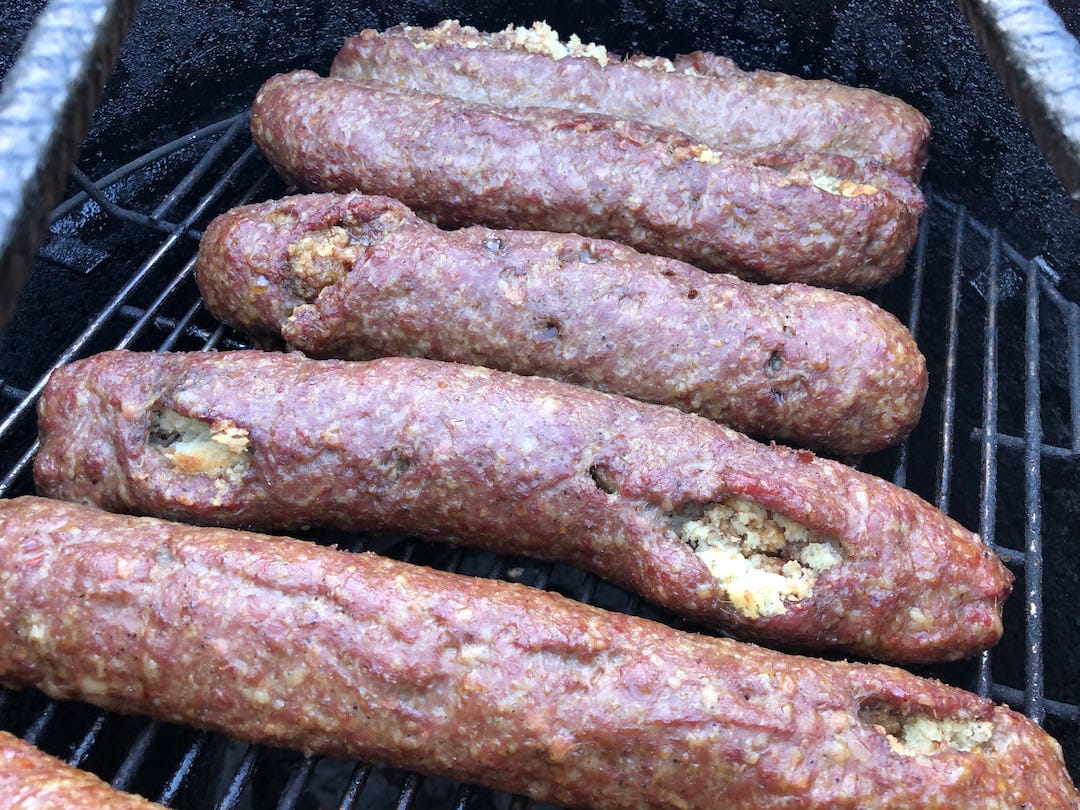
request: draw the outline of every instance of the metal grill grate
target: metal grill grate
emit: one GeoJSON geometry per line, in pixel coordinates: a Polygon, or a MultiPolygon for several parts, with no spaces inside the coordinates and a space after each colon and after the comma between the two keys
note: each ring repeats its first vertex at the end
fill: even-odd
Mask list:
{"type": "MultiPolygon", "coordinates": [[[[1020,708],[1060,738],[1074,779],[1080,772],[1080,666],[1069,657],[1076,640],[1075,613],[1066,598],[1079,577],[1077,562],[1067,559],[1068,530],[1080,516],[1080,504],[1048,483],[1072,468],[1080,452],[1080,308],[1057,293],[1053,271],[1041,260],[1022,257],[989,228],[933,190],[907,275],[880,292],[877,301],[906,321],[928,359],[932,383],[921,426],[899,447],[866,459],[863,468],[910,488],[982,535],[1017,575],[1017,588],[1006,610],[1006,635],[998,649],[975,660],[943,669],[919,670],[1020,708]]],[[[176,140],[93,182],[76,169],[71,182],[78,190],[52,214],[53,241],[43,250],[34,277],[80,288],[102,300],[53,352],[29,351],[13,362],[20,345],[35,345],[47,324],[14,325],[0,345],[0,369],[15,369],[0,387],[0,497],[32,492],[30,468],[35,449],[34,405],[50,368],[113,346],[154,351],[241,348],[248,342],[203,311],[191,275],[200,227],[227,207],[285,192],[247,136],[247,117],[243,113],[176,140]]],[[[524,808],[529,801],[443,780],[240,744],[211,734],[52,701],[35,692],[0,692],[0,725],[73,763],[95,771],[115,785],[175,807],[379,808],[524,808]]],[[[345,538],[323,534],[310,537],[469,574],[512,579],[606,607],[682,623],[593,577],[565,567],[431,545],[411,539],[345,538]]]]}

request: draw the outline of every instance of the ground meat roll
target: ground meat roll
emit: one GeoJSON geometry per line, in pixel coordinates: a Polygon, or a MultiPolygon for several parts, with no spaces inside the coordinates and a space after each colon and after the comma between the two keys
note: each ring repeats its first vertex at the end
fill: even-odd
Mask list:
{"type": "MultiPolygon", "coordinates": [[[[0,806],[6,810],[153,810],[161,806],[134,795],[117,791],[92,774],[70,766],[60,760],[46,754],[30,744],[6,732],[0,731],[0,806]]],[[[26,500],[21,502],[0,501],[0,531],[6,532],[9,506],[33,519],[33,501],[26,500]]],[[[21,558],[16,528],[10,537],[0,538],[0,545],[15,558],[21,558]]],[[[9,646],[6,640],[0,658],[0,673],[7,672],[13,663],[11,656],[17,654],[14,645],[9,646]]],[[[0,609],[0,615],[11,616],[17,606],[9,600],[12,594],[5,590],[1,598],[5,603],[0,609]]],[[[4,638],[5,630],[0,630],[0,638],[4,638]]]]}
{"type": "Polygon", "coordinates": [[[927,160],[930,124],[920,112],[898,99],[870,90],[765,71],[744,72],[731,60],[702,51],[674,59],[639,56],[623,59],[599,45],[582,43],[575,35],[566,43],[544,22],[490,34],[446,20],[431,29],[400,25],[382,32],[367,30],[347,40],[334,62],[331,76],[379,80],[398,86],[502,106],[546,106],[601,113],[682,132],[697,141],[726,149],[823,151],[881,163],[917,182],[927,160]]]}
{"type": "Polygon", "coordinates": [[[759,286],[722,274],[708,274],[680,262],[639,253],[617,243],[571,235],[474,227],[444,232],[390,198],[327,194],[298,196],[239,208],[217,217],[205,231],[195,271],[204,301],[214,315],[259,338],[278,339],[310,356],[361,359],[392,355],[424,356],[550,377],[695,412],[760,438],[772,438],[841,455],[876,451],[900,439],[917,423],[927,386],[926,363],[907,330],[891,315],[862,298],[800,285],[759,286]]]}
{"type": "Polygon", "coordinates": [[[0,683],[39,688],[49,695],[224,732],[237,738],[334,757],[363,759],[479,783],[571,807],[634,810],[642,808],[1000,808],[1076,808],[1079,804],[1056,742],[1025,717],[966,692],[886,666],[823,661],[792,656],[725,639],[688,634],[643,619],[608,612],[517,584],[466,577],[293,540],[112,515],[79,505],[24,498],[0,504],[0,683]]]}
{"type": "Polygon", "coordinates": [[[885,170],[871,173],[847,158],[819,153],[723,153],[672,132],[621,119],[548,108],[500,108],[397,88],[384,83],[325,79],[305,70],[271,78],[260,90],[252,108],[251,129],[256,142],[282,177],[305,191],[361,191],[393,197],[449,227],[474,224],[575,233],[614,239],[646,252],[678,258],[706,270],[732,272],[757,281],[797,282],[861,290],[883,283],[902,271],[925,203],[916,186],[885,170]]]}
{"type": "Polygon", "coordinates": [[[54,371],[39,405],[41,444],[34,471],[40,493],[126,511],[209,524],[283,529],[312,526],[404,532],[576,564],[681,614],[758,639],[809,648],[834,648],[896,662],[960,659],[995,644],[1001,634],[1000,607],[1012,586],[1010,572],[975,536],[908,491],[808,452],[763,445],[701,417],[539,378],[435,361],[395,358],[358,363],[251,351],[214,354],[105,353],[54,371]]]}

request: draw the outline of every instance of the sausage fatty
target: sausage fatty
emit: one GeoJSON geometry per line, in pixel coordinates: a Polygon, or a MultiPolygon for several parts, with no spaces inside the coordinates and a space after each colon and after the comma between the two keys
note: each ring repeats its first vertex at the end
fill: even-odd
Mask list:
{"type": "Polygon", "coordinates": [[[272,77],[261,88],[252,107],[252,137],[281,176],[304,191],[361,191],[393,197],[449,228],[470,224],[576,233],[617,240],[643,251],[685,260],[705,270],[731,272],[756,281],[796,282],[861,290],[883,283],[902,272],[926,203],[916,186],[885,169],[870,173],[850,159],[822,153],[722,152],[673,132],[607,116],[540,107],[502,108],[403,89],[379,82],[326,79],[306,70],[272,77]]]}
{"type": "Polygon", "coordinates": [[[971,533],[907,490],[804,451],[764,445],[701,417],[540,378],[420,359],[388,358],[366,362],[316,361],[294,354],[235,352],[155,355],[118,351],[87,358],[53,372],[39,404],[41,447],[34,466],[39,493],[107,508],[211,524],[284,530],[306,526],[397,531],[567,562],[589,570],[685,616],[751,637],[807,648],[833,648],[893,661],[940,661],[966,657],[995,644],[1001,633],[1000,607],[1012,587],[1010,571],[971,533]]]}
{"type": "Polygon", "coordinates": [[[899,99],[871,90],[765,71],[743,71],[729,59],[702,51],[671,59],[643,56],[622,58],[599,45],[581,42],[576,36],[564,43],[544,22],[487,34],[449,19],[431,28],[400,25],[381,32],[369,29],[347,40],[334,61],[331,75],[351,79],[372,79],[403,87],[506,107],[542,106],[601,113],[677,131],[716,148],[759,150],[807,150],[837,153],[858,160],[876,161],[917,182],[926,162],[931,124],[921,113],[899,99]]]}
{"type": "Polygon", "coordinates": [[[603,809],[692,808],[1074,808],[1079,804],[1056,742],[1027,718],[972,694],[886,666],[832,662],[788,655],[729,640],[684,633],[643,619],[604,611],[525,586],[461,576],[294,540],[107,514],[83,506],[26,497],[0,502],[0,632],[0,683],[37,687],[51,696],[198,726],[245,740],[335,757],[363,759],[479,783],[570,807],[603,809]]]}
{"type": "Polygon", "coordinates": [[[217,317],[257,337],[280,340],[314,358],[366,359],[383,356],[420,356],[540,375],[698,413],[746,433],[842,455],[860,455],[895,443],[917,423],[927,388],[926,364],[909,332],[891,315],[861,297],[799,285],[755,285],[724,274],[708,274],[675,260],[642,254],[617,243],[569,234],[491,229],[477,226],[447,232],[421,219],[395,200],[353,193],[300,195],[231,210],[215,219],[204,232],[195,272],[204,302],[217,317]]]}

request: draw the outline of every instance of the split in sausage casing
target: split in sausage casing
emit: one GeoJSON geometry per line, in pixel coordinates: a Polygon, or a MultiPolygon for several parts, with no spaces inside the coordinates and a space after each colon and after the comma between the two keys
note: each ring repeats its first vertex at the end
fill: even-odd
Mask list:
{"type": "Polygon", "coordinates": [[[127,511],[208,524],[283,529],[309,526],[395,531],[576,564],[685,616],[750,637],[805,648],[831,648],[898,662],[954,660],[996,644],[1001,632],[1000,610],[1013,576],[976,536],[907,490],[808,452],[764,445],[699,416],[557,382],[450,363],[402,358],[347,362],[250,351],[182,354],[105,353],[54,371],[39,403],[41,442],[34,474],[41,494],[127,511]]]}
{"type": "Polygon", "coordinates": [[[671,59],[643,56],[620,58],[600,45],[583,43],[574,35],[565,43],[544,22],[488,34],[447,19],[431,29],[401,25],[383,31],[367,30],[347,40],[334,62],[331,75],[351,79],[372,79],[411,89],[459,97],[469,101],[509,107],[542,106],[601,113],[682,132],[696,141],[718,148],[769,151],[796,149],[836,153],[858,160],[877,161],[917,183],[926,162],[931,125],[919,111],[898,99],[872,90],[766,71],[743,71],[731,60],[703,51],[671,59]]]}
{"type": "Polygon", "coordinates": [[[255,141],[281,176],[304,191],[361,191],[393,197],[447,227],[482,224],[492,227],[558,231],[613,239],[645,252],[681,259],[709,271],[731,272],[756,281],[795,282],[859,290],[884,283],[902,271],[926,203],[915,185],[886,170],[871,172],[848,158],[820,153],[722,152],[676,133],[627,120],[549,108],[501,108],[397,88],[380,82],[325,79],[305,70],[273,77],[261,87],[252,109],[251,130],[255,141]]]}
{"type": "Polygon", "coordinates": [[[421,356],[544,376],[695,412],[750,434],[844,456],[880,450],[906,435],[918,420],[927,387],[926,364],[908,330],[891,315],[863,298],[801,285],[755,285],[725,274],[709,274],[678,261],[639,253],[618,243],[569,234],[489,229],[480,225],[447,232],[421,219],[395,200],[355,193],[300,195],[234,209],[216,218],[204,232],[195,272],[204,302],[217,317],[261,339],[268,338],[318,358],[366,359],[383,356],[421,356]]]}
{"type": "Polygon", "coordinates": [[[289,539],[107,514],[79,505],[23,497],[0,505],[0,682],[35,687],[51,696],[203,727],[246,740],[334,757],[361,759],[476,782],[570,807],[636,810],[643,807],[752,808],[1078,807],[1057,743],[1027,718],[969,693],[891,667],[804,659],[729,640],[684,633],[644,619],[611,613],[521,585],[467,577],[289,539]]]}

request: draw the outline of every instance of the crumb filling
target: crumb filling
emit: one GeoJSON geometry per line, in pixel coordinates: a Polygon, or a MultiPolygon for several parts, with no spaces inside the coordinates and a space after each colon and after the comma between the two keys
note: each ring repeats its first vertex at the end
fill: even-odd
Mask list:
{"type": "Polygon", "coordinates": [[[908,713],[883,702],[870,702],[859,709],[859,720],[870,725],[886,737],[892,750],[903,756],[932,755],[948,750],[964,752],[972,751],[988,741],[992,737],[993,728],[991,722],[953,718],[936,719],[924,713],[908,713]]]}
{"type": "Polygon", "coordinates": [[[310,232],[288,246],[290,277],[299,296],[309,302],[313,301],[322,289],[339,282],[361,258],[364,246],[355,242],[349,230],[339,225],[333,225],[327,229],[310,232]]]}
{"type": "Polygon", "coordinates": [[[814,187],[832,194],[849,198],[877,193],[879,189],[871,185],[844,180],[818,171],[811,171],[808,175],[809,183],[814,187]]]}
{"type": "Polygon", "coordinates": [[[565,42],[561,41],[557,32],[545,22],[535,21],[530,28],[510,26],[496,34],[483,34],[472,26],[460,26],[458,20],[445,20],[432,29],[411,27],[406,29],[415,38],[414,46],[422,50],[434,48],[442,42],[447,32],[453,32],[462,46],[470,49],[500,47],[522,49],[532,53],[542,54],[556,60],[569,56],[595,59],[601,66],[605,66],[612,60],[605,47],[595,43],[584,43],[575,33],[565,42]]]}
{"type": "Polygon", "coordinates": [[[786,612],[788,603],[800,601],[810,596],[818,574],[841,563],[842,553],[839,543],[758,504],[738,497],[733,497],[714,503],[686,505],[671,515],[672,528],[680,540],[688,545],[706,566],[737,610],[748,618],[766,618],[786,612]]]}
{"type": "Polygon", "coordinates": [[[165,409],[152,412],[150,444],[161,452],[177,470],[185,474],[236,475],[243,471],[250,463],[250,441],[247,430],[226,421],[215,422],[210,424],[181,415],[171,410],[165,409]]]}

